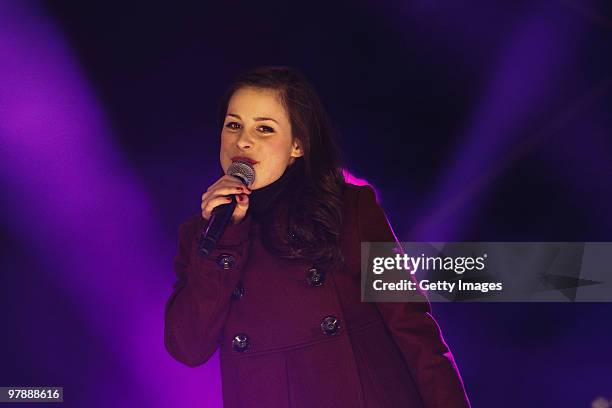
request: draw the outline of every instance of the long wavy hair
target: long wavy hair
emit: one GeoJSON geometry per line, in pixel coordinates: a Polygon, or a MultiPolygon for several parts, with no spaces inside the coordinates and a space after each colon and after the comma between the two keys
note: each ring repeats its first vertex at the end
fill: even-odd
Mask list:
{"type": "Polygon", "coordinates": [[[286,191],[283,196],[276,200],[274,210],[270,214],[277,214],[277,207],[281,202],[288,207],[286,214],[289,233],[275,234],[275,222],[263,222],[264,242],[273,253],[283,258],[306,260],[324,268],[332,268],[344,260],[340,247],[339,239],[342,222],[342,195],[346,184],[342,171],[341,157],[334,139],[333,128],[328,115],[317,93],[303,74],[295,68],[283,66],[262,66],[239,75],[231,84],[221,99],[218,114],[219,129],[223,128],[229,102],[233,94],[239,89],[247,87],[277,91],[290,121],[293,140],[298,139],[304,155],[297,160],[303,160],[304,169],[301,182],[286,191]]]}

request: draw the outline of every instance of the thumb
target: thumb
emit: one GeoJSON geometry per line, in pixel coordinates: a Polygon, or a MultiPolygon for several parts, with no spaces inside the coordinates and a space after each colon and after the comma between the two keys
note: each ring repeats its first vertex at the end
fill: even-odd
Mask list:
{"type": "Polygon", "coordinates": [[[238,195],[237,196],[237,207],[244,209],[245,212],[249,205],[249,198],[248,194],[240,194],[238,195]]]}
{"type": "Polygon", "coordinates": [[[249,198],[247,194],[240,194],[236,196],[237,200],[237,204],[234,211],[234,219],[238,220],[239,221],[245,216],[248,209],[249,203],[249,198]]]}

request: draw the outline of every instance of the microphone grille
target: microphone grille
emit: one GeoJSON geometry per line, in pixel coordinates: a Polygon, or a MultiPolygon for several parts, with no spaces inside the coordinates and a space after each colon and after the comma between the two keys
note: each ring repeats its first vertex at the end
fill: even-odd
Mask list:
{"type": "Polygon", "coordinates": [[[252,165],[249,163],[239,161],[235,161],[228,167],[227,174],[240,178],[248,188],[255,180],[255,171],[252,165]]]}

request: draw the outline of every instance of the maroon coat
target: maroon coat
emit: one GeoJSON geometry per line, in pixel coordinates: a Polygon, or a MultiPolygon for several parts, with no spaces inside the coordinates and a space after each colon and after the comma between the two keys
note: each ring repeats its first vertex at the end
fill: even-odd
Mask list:
{"type": "Polygon", "coordinates": [[[262,245],[259,225],[248,212],[242,223],[229,226],[213,254],[206,259],[197,255],[197,239],[205,223],[198,213],[179,227],[179,251],[174,264],[178,280],[166,305],[165,316],[165,345],[170,354],[180,362],[193,367],[204,364],[220,346],[224,407],[350,407],[437,407],[441,408],[470,407],[451,354],[430,311],[429,303],[366,303],[360,301],[360,241],[395,241],[394,236],[371,188],[348,184],[344,196],[341,244],[346,261],[343,267],[323,274],[304,262],[282,260],[270,255],[262,245]]]}

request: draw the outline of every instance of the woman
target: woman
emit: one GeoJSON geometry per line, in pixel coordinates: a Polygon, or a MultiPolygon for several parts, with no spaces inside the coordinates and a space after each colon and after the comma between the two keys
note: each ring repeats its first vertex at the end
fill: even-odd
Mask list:
{"type": "Polygon", "coordinates": [[[316,93],[299,71],[284,67],[260,67],[237,78],[222,100],[219,119],[221,134],[220,162],[225,174],[232,161],[251,162],[257,176],[249,189],[232,176],[223,175],[203,193],[201,211],[179,227],[179,250],[174,264],[177,281],[165,309],[165,345],[172,357],[193,368],[204,363],[220,348],[224,407],[470,407],[459,375],[427,302],[399,303],[368,303],[360,301],[360,241],[394,242],[394,236],[370,186],[358,187],[344,182],[329,120],[316,93]],[[230,201],[233,194],[238,200],[231,222],[214,251],[207,258],[197,254],[198,241],[213,208],[230,201]]]}

